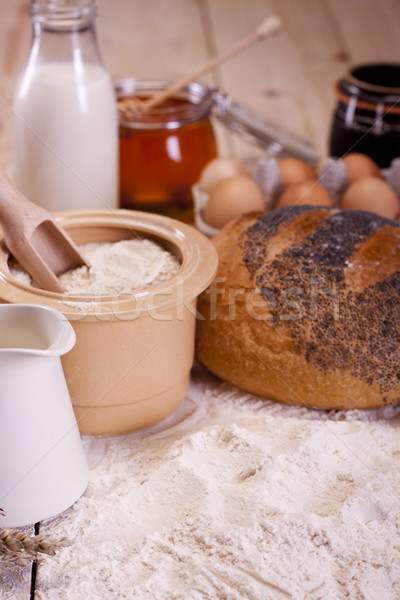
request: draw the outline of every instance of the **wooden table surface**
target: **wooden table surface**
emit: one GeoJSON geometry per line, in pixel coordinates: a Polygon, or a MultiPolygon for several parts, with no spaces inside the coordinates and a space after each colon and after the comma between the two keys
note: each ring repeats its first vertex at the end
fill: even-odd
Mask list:
{"type": "MultiPolygon", "coordinates": [[[[310,140],[322,158],[326,156],[331,115],[334,105],[333,84],[353,64],[375,61],[398,61],[400,56],[400,2],[396,0],[170,0],[152,0],[145,2],[138,0],[98,0],[99,14],[97,22],[98,38],[105,63],[114,79],[127,74],[142,78],[177,78],[191,71],[210,57],[231,45],[254,29],[269,14],[277,14],[284,20],[284,30],[278,35],[254,46],[205,77],[205,81],[216,83],[219,88],[276,124],[310,140]]],[[[0,166],[12,164],[12,95],[17,78],[27,58],[31,37],[28,0],[0,0],[0,166]]],[[[18,600],[33,598],[30,591],[31,569],[6,570],[0,566],[0,598],[18,600]]],[[[253,150],[232,136],[219,132],[221,153],[242,157],[253,150]]]]}

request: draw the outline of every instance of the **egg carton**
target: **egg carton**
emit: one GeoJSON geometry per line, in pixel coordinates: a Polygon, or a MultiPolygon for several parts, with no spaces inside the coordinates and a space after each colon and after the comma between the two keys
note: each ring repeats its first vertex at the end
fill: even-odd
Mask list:
{"type": "Polygon", "coordinates": [[[217,233],[218,233],[219,229],[213,227],[208,224],[204,220],[202,216],[203,210],[208,200],[209,195],[207,192],[203,192],[199,187],[198,184],[194,184],[191,189],[194,203],[194,210],[195,224],[198,229],[207,236],[211,237],[217,233]]]}
{"type": "MultiPolygon", "coordinates": [[[[282,188],[277,160],[273,158],[266,158],[262,157],[257,163],[254,172],[253,179],[262,191],[267,211],[273,209],[279,197],[282,192],[282,188]]],[[[350,183],[347,174],[347,170],[342,159],[332,158],[328,158],[318,172],[318,181],[327,191],[332,201],[334,206],[338,207],[344,192],[350,183]]],[[[400,157],[392,161],[390,168],[381,171],[383,178],[392,188],[400,199],[400,157]]]]}
{"type": "MultiPolygon", "coordinates": [[[[272,210],[283,190],[277,159],[270,157],[263,157],[257,161],[253,170],[252,178],[260,189],[264,200],[266,210],[272,210]]],[[[339,207],[342,196],[349,184],[346,167],[342,159],[333,158],[329,157],[324,163],[318,172],[318,181],[327,191],[335,207],[339,207]]],[[[195,224],[197,228],[210,238],[220,231],[206,223],[202,217],[202,213],[208,199],[208,194],[199,189],[198,184],[193,184],[192,191],[194,202],[195,224]]],[[[395,158],[389,168],[381,171],[383,178],[392,188],[400,199],[400,158],[395,158]]]]}

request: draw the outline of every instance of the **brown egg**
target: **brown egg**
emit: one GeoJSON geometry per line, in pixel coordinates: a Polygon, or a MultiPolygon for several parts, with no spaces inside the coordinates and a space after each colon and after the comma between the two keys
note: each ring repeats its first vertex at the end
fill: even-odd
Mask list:
{"type": "Polygon", "coordinates": [[[206,223],[218,229],[222,227],[230,221],[244,213],[256,211],[265,211],[265,205],[263,197],[259,188],[249,177],[241,175],[224,179],[211,188],[208,200],[203,211],[203,218],[206,223]]]}
{"type": "Polygon", "coordinates": [[[333,204],[328,193],[322,185],[312,180],[306,180],[290,186],[284,190],[274,208],[293,205],[301,205],[324,206],[331,207],[333,204]]]}
{"type": "Polygon", "coordinates": [[[244,165],[234,158],[217,157],[205,165],[200,175],[198,183],[199,189],[204,192],[209,192],[215,184],[224,179],[238,175],[243,175],[250,176],[244,165]]]}
{"type": "Polygon", "coordinates": [[[350,153],[343,157],[342,161],[345,165],[349,182],[352,183],[366,177],[377,177],[381,178],[380,170],[377,164],[367,155],[359,153],[350,153]]]}
{"type": "Polygon", "coordinates": [[[316,172],[310,165],[299,159],[293,158],[286,158],[278,160],[278,165],[282,186],[284,189],[293,184],[306,180],[317,180],[318,176],[316,172]]]}
{"type": "Polygon", "coordinates": [[[392,219],[398,218],[400,213],[400,204],[399,199],[392,188],[384,181],[380,178],[372,177],[368,177],[355,182],[348,187],[343,196],[341,203],[342,209],[355,210],[363,210],[369,212],[373,212],[384,217],[392,219]]]}

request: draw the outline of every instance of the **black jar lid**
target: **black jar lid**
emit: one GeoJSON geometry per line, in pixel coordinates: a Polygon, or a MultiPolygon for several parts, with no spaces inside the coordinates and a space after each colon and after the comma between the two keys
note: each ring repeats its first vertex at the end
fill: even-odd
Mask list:
{"type": "Polygon", "coordinates": [[[400,104],[400,64],[394,63],[369,63],[355,66],[351,68],[347,76],[340,80],[338,87],[338,91],[348,97],[357,97],[361,100],[368,103],[394,105],[400,104]]]}

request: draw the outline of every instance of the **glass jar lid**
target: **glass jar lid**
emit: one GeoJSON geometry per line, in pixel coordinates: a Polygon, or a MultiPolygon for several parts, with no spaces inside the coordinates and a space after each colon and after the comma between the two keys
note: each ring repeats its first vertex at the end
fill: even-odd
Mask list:
{"type": "Polygon", "coordinates": [[[211,113],[213,106],[213,89],[199,82],[193,82],[174,94],[171,100],[158,105],[146,112],[142,112],[135,105],[135,100],[144,100],[165,90],[172,82],[161,80],[140,80],[128,77],[115,82],[115,88],[117,99],[120,125],[132,129],[176,129],[190,123],[208,117],[211,113]]]}
{"type": "Polygon", "coordinates": [[[319,157],[311,143],[306,140],[275,126],[271,123],[253,112],[244,105],[234,101],[227,94],[218,92],[214,97],[216,108],[216,116],[223,123],[233,132],[237,134],[246,141],[264,149],[267,153],[275,157],[292,157],[297,158],[306,162],[313,166],[317,165],[319,157]]]}

